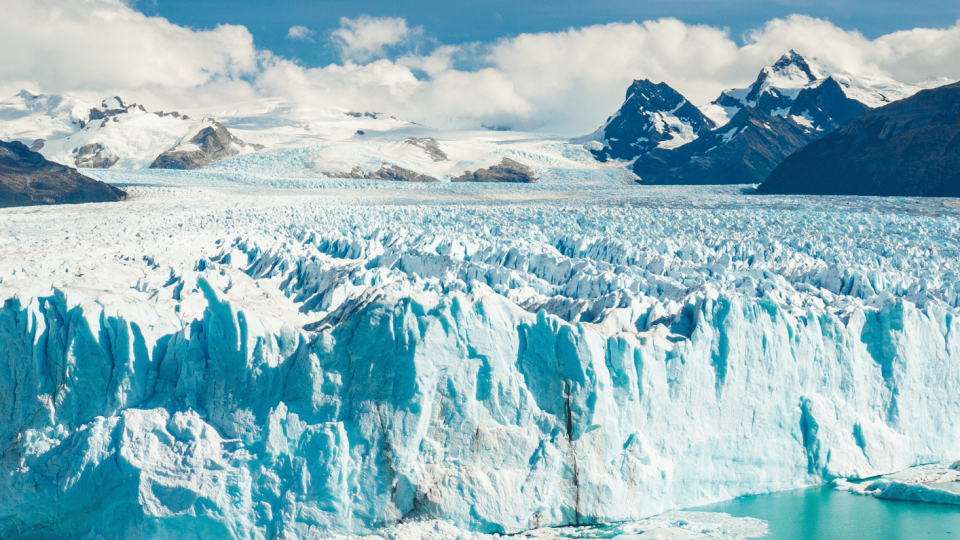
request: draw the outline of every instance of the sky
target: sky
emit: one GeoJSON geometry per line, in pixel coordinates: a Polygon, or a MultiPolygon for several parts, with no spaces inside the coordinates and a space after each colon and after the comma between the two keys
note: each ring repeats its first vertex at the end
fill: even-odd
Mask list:
{"type": "Polygon", "coordinates": [[[324,43],[322,38],[338,28],[342,17],[354,19],[361,16],[404,18],[410,27],[421,27],[428,39],[440,43],[487,42],[524,33],[554,32],[569,28],[611,23],[653,20],[672,16],[689,24],[703,24],[728,29],[735,39],[770,20],[800,14],[822,19],[849,30],[857,30],[871,39],[903,29],[951,25],[960,18],[960,0],[765,0],[457,0],[285,0],[281,2],[264,2],[260,0],[137,0],[133,5],[145,14],[162,16],[177,24],[198,28],[212,28],[220,24],[243,25],[252,33],[257,45],[315,68],[338,60],[336,50],[324,43]],[[299,25],[315,33],[313,42],[287,39],[289,28],[299,25]]]}
{"type": "Polygon", "coordinates": [[[302,108],[383,112],[439,128],[475,129],[486,124],[574,137],[591,132],[619,107],[632,80],[642,78],[668,83],[697,105],[711,101],[724,89],[747,86],[761,69],[791,49],[838,69],[863,77],[889,77],[909,83],[936,76],[960,81],[960,0],[893,2],[888,0],[831,2],[810,0],[717,0],[469,1],[464,2],[353,0],[263,2],[206,0],[4,0],[4,17],[0,18],[0,49],[17,52],[0,56],[0,96],[19,92],[68,93],[95,103],[114,94],[156,110],[203,108],[213,112],[256,100],[274,97],[302,108]]]}

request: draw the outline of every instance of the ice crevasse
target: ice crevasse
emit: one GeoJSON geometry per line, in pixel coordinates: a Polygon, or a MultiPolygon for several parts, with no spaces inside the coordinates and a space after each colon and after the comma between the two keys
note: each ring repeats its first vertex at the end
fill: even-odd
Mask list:
{"type": "Polygon", "coordinates": [[[0,313],[3,358],[0,364],[0,435],[5,473],[0,486],[0,530],[26,538],[50,538],[93,533],[108,538],[159,538],[186,532],[225,538],[305,538],[332,532],[365,532],[404,520],[440,517],[471,530],[508,533],[543,526],[636,519],[670,509],[743,494],[785,489],[836,477],[865,477],[956,456],[960,402],[957,321],[948,309],[889,299],[878,311],[857,311],[845,322],[828,313],[793,316],[768,300],[716,294],[697,303],[690,339],[676,339],[666,332],[609,336],[588,324],[570,324],[545,312],[529,313],[487,289],[449,295],[385,295],[356,307],[338,324],[311,335],[293,327],[268,332],[255,315],[230,305],[202,277],[199,284],[208,302],[201,318],[187,324],[131,304],[84,301],[82,291],[58,290],[50,297],[8,300],[0,313]]]}
{"type": "MultiPolygon", "coordinates": [[[[836,478],[867,478],[917,465],[960,459],[960,367],[955,220],[900,210],[860,215],[821,209],[745,209],[722,198],[714,209],[684,209],[669,220],[661,207],[599,205],[587,213],[564,207],[327,206],[204,210],[168,218],[141,214],[76,218],[80,247],[51,250],[51,256],[88,273],[57,271],[54,288],[39,292],[29,286],[42,271],[6,256],[0,262],[0,537],[25,539],[308,538],[372,532],[400,522],[438,518],[467,531],[512,533],[538,527],[631,520],[732,497],[804,486],[836,478]],[[184,253],[206,243],[212,252],[184,253]]],[[[23,226],[16,241],[0,247],[40,253],[52,235],[40,225],[35,237],[23,226]]]]}

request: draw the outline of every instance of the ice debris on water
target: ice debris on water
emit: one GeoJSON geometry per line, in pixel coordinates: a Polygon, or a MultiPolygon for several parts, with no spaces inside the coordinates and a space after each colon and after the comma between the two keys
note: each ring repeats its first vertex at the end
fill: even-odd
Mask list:
{"type": "MultiPolygon", "coordinates": [[[[721,538],[727,540],[741,540],[764,537],[769,530],[765,521],[748,517],[732,517],[726,513],[683,511],[671,511],[657,516],[633,522],[605,525],[540,528],[509,536],[521,540],[560,540],[567,539],[590,540],[688,540],[721,538]]],[[[329,540],[498,540],[506,537],[499,534],[488,534],[465,531],[443,521],[424,521],[406,523],[386,528],[373,535],[361,536],[330,535],[329,540]]]]}
{"type": "Polygon", "coordinates": [[[861,482],[854,482],[841,478],[834,480],[834,488],[838,490],[885,499],[960,505],[960,462],[946,462],[915,467],[861,482]]]}

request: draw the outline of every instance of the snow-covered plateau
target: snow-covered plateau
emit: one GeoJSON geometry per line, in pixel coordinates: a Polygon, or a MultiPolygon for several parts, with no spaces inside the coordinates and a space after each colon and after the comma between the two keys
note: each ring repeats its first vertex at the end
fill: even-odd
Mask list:
{"type": "Polygon", "coordinates": [[[255,166],[277,154],[250,154],[198,171],[91,171],[91,176],[120,185],[130,196],[124,203],[0,209],[0,537],[29,539],[314,538],[373,535],[385,538],[464,538],[525,532],[527,538],[561,538],[565,527],[633,522],[597,530],[597,538],[749,538],[763,535],[764,524],[718,514],[678,515],[664,513],[737,496],[795,488],[838,479],[860,479],[960,458],[960,221],[955,200],[754,196],[743,186],[654,187],[634,185],[621,168],[591,165],[583,148],[549,142],[516,153],[537,170],[537,184],[413,183],[271,176],[255,166]],[[532,151],[559,151],[553,162],[532,151]]]}

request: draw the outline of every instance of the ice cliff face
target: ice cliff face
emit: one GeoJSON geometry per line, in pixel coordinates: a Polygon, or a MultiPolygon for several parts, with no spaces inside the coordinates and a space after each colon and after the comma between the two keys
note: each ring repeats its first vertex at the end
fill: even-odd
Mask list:
{"type": "Polygon", "coordinates": [[[96,211],[73,217],[81,243],[42,260],[12,257],[16,248],[39,253],[47,235],[18,224],[19,243],[5,244],[0,286],[5,298],[0,314],[0,440],[3,446],[0,486],[0,533],[19,538],[164,538],[186,535],[208,538],[311,538],[334,532],[364,532],[402,521],[439,517],[469,530],[510,533],[541,526],[628,520],[723,498],[795,487],[837,477],[865,477],[957,456],[960,391],[954,222],[898,202],[842,213],[783,199],[697,195],[698,202],[668,197],[588,205],[556,203],[509,206],[340,206],[321,199],[269,203],[212,197],[202,211],[156,204],[148,197],[106,217],[96,211]],[[99,272],[114,279],[94,287],[86,276],[99,272]],[[35,292],[37,281],[51,280],[53,292],[35,292]],[[121,232],[96,239],[107,222],[121,232]],[[94,251],[105,263],[75,257],[94,251]]]}

